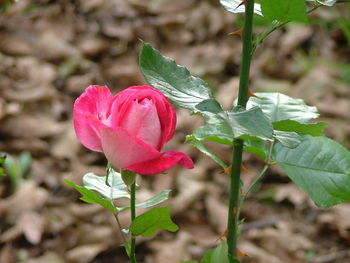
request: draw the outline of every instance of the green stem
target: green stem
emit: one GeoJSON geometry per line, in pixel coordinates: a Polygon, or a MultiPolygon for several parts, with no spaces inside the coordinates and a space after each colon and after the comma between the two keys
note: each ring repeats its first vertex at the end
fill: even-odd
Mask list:
{"type": "MultiPolygon", "coordinates": [[[[238,233],[238,221],[237,212],[239,201],[240,174],[244,141],[239,139],[233,139],[233,148],[232,165],[230,189],[228,220],[228,234],[227,238],[228,250],[228,256],[230,263],[237,262],[236,257],[238,233]]],[[[248,98],[248,88],[250,67],[252,55],[252,28],[253,22],[254,0],[248,0],[246,4],[245,17],[243,32],[243,45],[242,58],[240,72],[240,78],[238,98],[238,106],[245,108],[248,98]]]]}
{"type": "Polygon", "coordinates": [[[116,220],[119,230],[120,233],[122,238],[125,250],[128,256],[130,255],[130,247],[126,239],[125,235],[122,231],[122,227],[117,213],[114,213],[114,216],[116,220]]]}
{"type": "MultiPolygon", "coordinates": [[[[284,22],[277,22],[272,25],[268,30],[257,36],[255,40],[254,41],[252,53],[254,53],[258,45],[262,44],[265,39],[272,33],[276,30],[282,27],[291,21],[286,21],[284,22]]],[[[316,4],[315,6],[305,12],[308,14],[312,12],[321,6],[323,5],[321,4],[316,4]]]]}
{"type": "Polygon", "coordinates": [[[229,207],[228,214],[228,234],[227,238],[228,250],[228,256],[230,263],[234,263],[236,255],[238,234],[238,222],[235,211],[236,211],[238,206],[239,200],[240,171],[240,165],[242,160],[243,144],[243,140],[234,140],[233,154],[232,165],[231,179],[230,188],[229,207]]]}
{"type": "MultiPolygon", "coordinates": [[[[134,181],[130,186],[130,199],[131,217],[131,222],[133,222],[136,216],[136,210],[135,206],[136,198],[136,182],[134,181]]],[[[132,263],[137,263],[135,252],[136,238],[136,237],[131,234],[131,241],[130,250],[130,254],[129,256],[132,263]]]]}

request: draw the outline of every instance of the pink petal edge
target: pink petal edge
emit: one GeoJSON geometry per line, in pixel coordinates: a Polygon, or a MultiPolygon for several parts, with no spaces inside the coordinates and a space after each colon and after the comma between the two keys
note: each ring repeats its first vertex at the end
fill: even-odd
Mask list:
{"type": "Polygon", "coordinates": [[[124,129],[120,127],[114,128],[106,127],[102,127],[100,133],[101,131],[101,142],[104,154],[110,163],[121,168],[139,163],[146,162],[150,160],[159,158],[161,153],[152,147],[129,133],[124,129]]]}
{"type": "Polygon", "coordinates": [[[147,161],[129,166],[128,166],[123,169],[134,171],[132,172],[138,173],[142,175],[149,175],[158,174],[163,172],[178,164],[186,168],[191,169],[194,167],[193,163],[190,157],[185,154],[181,152],[175,151],[169,151],[161,153],[158,158],[147,161]]]}
{"type": "Polygon", "coordinates": [[[109,104],[112,99],[112,95],[109,89],[105,86],[91,85],[85,90],[83,94],[76,99],[74,104],[73,111],[73,117],[74,127],[77,137],[82,144],[90,150],[102,152],[102,148],[100,140],[100,136],[99,132],[100,126],[104,126],[101,119],[101,111],[104,118],[106,118],[108,113],[109,104]]]}

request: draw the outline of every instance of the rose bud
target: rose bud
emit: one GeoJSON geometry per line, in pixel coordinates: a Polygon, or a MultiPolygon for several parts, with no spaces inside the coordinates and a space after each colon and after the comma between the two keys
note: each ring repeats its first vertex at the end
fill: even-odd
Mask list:
{"type": "Polygon", "coordinates": [[[193,168],[193,162],[188,156],[181,152],[173,151],[160,152],[164,144],[170,140],[174,134],[176,123],[176,113],[173,107],[161,92],[149,86],[133,86],[126,89],[113,96],[107,86],[90,85],[81,96],[77,98],[74,104],[73,115],[75,131],[80,142],[89,149],[94,151],[103,152],[108,160],[113,166],[145,175],[162,173],[177,164],[189,169],[193,168]]]}

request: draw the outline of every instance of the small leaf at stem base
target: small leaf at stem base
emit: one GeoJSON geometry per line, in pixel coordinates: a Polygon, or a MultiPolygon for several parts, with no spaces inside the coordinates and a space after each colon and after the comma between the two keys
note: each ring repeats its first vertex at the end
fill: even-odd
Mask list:
{"type": "Polygon", "coordinates": [[[150,210],[136,217],[132,223],[130,229],[131,233],[135,236],[141,235],[147,237],[154,235],[156,231],[162,229],[174,232],[178,230],[178,226],[171,220],[170,215],[170,206],[165,207],[157,207],[150,210]]]}
{"type": "Polygon", "coordinates": [[[116,213],[117,211],[116,209],[110,201],[104,199],[95,192],[84,187],[76,185],[75,183],[69,180],[64,180],[64,181],[67,185],[72,187],[82,194],[81,200],[87,202],[85,203],[99,204],[104,207],[111,211],[111,212],[116,213]]]}

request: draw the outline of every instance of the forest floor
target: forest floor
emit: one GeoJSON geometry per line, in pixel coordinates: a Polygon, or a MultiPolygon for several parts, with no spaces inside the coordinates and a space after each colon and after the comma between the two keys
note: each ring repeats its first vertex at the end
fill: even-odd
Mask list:
{"type": "MultiPolygon", "coordinates": [[[[30,170],[23,174],[17,169],[15,178],[0,177],[0,262],[5,263],[121,263],[128,262],[112,215],[97,205],[83,203],[79,199],[79,194],[64,184],[63,179],[69,179],[81,185],[82,176],[89,171],[103,176],[106,163],[104,155],[86,150],[76,139],[72,123],[72,104],[89,84],[108,85],[115,93],[129,86],[145,84],[138,67],[138,54],[141,48],[140,39],[150,43],[163,53],[208,82],[224,107],[229,108],[232,101],[237,95],[241,47],[241,37],[228,34],[242,26],[242,15],[234,15],[224,10],[216,0],[113,0],[82,0],[76,1],[22,0],[0,15],[0,150],[25,162],[27,151],[31,154],[30,170]]],[[[350,149],[350,43],[340,25],[340,21],[346,21],[350,32],[349,6],[341,4],[333,8],[322,7],[310,15],[310,25],[290,24],[270,35],[258,49],[254,57],[251,72],[251,87],[253,91],[273,91],[304,99],[310,105],[318,106],[321,121],[327,121],[326,134],[350,149]]],[[[276,167],[272,167],[259,187],[251,194],[244,206],[242,215],[245,219],[238,248],[248,255],[242,258],[242,263],[350,263],[350,202],[327,209],[319,208],[276,167]]],[[[137,246],[139,263],[175,263],[191,259],[198,260],[209,249],[217,245],[227,223],[228,177],[208,158],[184,142],[185,137],[203,122],[199,116],[192,116],[186,111],[178,109],[178,123],[175,137],[166,148],[187,152],[196,163],[193,171],[175,167],[167,174],[139,178],[138,199],[143,200],[165,189],[173,189],[169,203],[172,207],[172,217],[181,229],[177,233],[160,232],[153,238],[139,238],[137,246]]],[[[262,161],[246,153],[243,163],[247,169],[242,178],[245,183],[250,182],[263,166],[262,161]]],[[[206,145],[229,164],[231,151],[226,146],[206,145]]],[[[264,31],[263,22],[256,18],[255,34],[264,31]]],[[[121,218],[122,226],[128,227],[128,214],[121,218]]]]}

